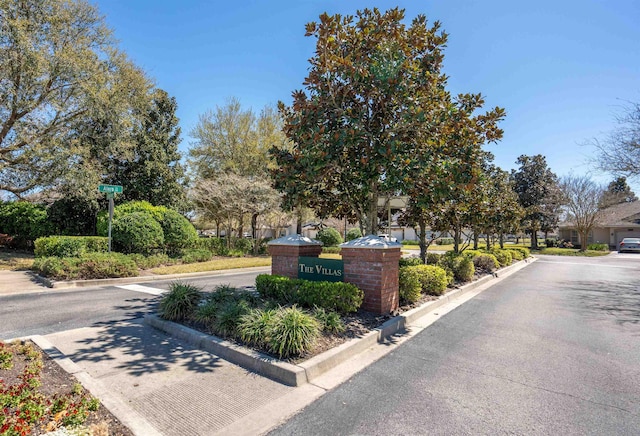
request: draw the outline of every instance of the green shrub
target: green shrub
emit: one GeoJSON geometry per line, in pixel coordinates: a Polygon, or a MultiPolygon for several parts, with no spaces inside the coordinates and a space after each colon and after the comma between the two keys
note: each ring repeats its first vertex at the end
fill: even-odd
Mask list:
{"type": "Polygon", "coordinates": [[[490,273],[500,267],[500,264],[496,258],[493,254],[488,254],[480,254],[473,257],[473,264],[476,270],[480,270],[485,272],[490,273]]]}
{"type": "Polygon", "coordinates": [[[438,264],[439,261],[442,256],[442,254],[437,253],[427,252],[426,261],[427,264],[438,264]]]}
{"type": "Polygon", "coordinates": [[[154,250],[162,247],[164,243],[163,231],[160,225],[151,215],[141,212],[134,212],[123,215],[117,219],[114,219],[112,231],[112,239],[114,248],[118,251],[126,253],[137,253],[148,254],[154,250]]]}
{"type": "Polygon", "coordinates": [[[141,254],[137,253],[134,253],[126,255],[133,260],[140,269],[149,269],[154,268],[165,265],[170,265],[176,263],[169,258],[169,256],[163,253],[154,254],[149,256],[145,256],[141,254]]]}
{"type": "Polygon", "coordinates": [[[283,304],[294,303],[294,291],[296,288],[296,283],[287,277],[275,275],[261,274],[256,277],[256,289],[263,298],[272,299],[283,304]]]}
{"type": "Polygon", "coordinates": [[[440,238],[436,239],[435,243],[438,245],[450,245],[454,244],[454,239],[449,237],[442,237],[444,238],[440,238]]]}
{"type": "Polygon", "coordinates": [[[545,238],[545,243],[546,247],[553,248],[551,247],[556,247],[558,243],[557,239],[553,238],[547,238],[546,240],[545,238]]]}
{"type": "Polygon", "coordinates": [[[197,232],[194,226],[186,218],[176,211],[170,209],[166,209],[160,222],[163,233],[166,250],[171,254],[176,253],[181,249],[191,247],[198,238],[197,232]]]}
{"type": "Polygon", "coordinates": [[[327,282],[321,281],[315,282],[284,277],[275,275],[261,274],[256,277],[256,288],[263,298],[269,298],[281,304],[297,304],[309,308],[318,307],[343,313],[356,312],[361,305],[365,294],[353,284],[341,282],[327,282]]]}
{"type": "Polygon", "coordinates": [[[81,195],[77,195],[66,196],[55,201],[47,208],[47,212],[48,220],[51,224],[54,230],[54,234],[63,235],[93,235],[96,231],[96,217],[100,209],[100,207],[97,199],[84,197],[81,195]]]}
{"type": "Polygon", "coordinates": [[[253,240],[248,238],[232,238],[231,245],[232,249],[238,252],[242,252],[236,257],[241,257],[252,252],[253,248],[253,240]]]}
{"type": "Polygon", "coordinates": [[[513,250],[518,251],[521,253],[523,259],[530,257],[530,251],[528,248],[524,247],[509,247],[509,250],[513,250]]]}
{"type": "Polygon", "coordinates": [[[282,358],[300,355],[311,350],[320,333],[320,327],[318,321],[312,316],[294,306],[289,308],[282,309],[278,311],[270,326],[268,337],[270,351],[282,358]]]}
{"type": "Polygon", "coordinates": [[[49,236],[36,239],[34,243],[34,253],[36,257],[48,257],[52,256],[63,257],[78,257],[85,253],[100,252],[108,252],[108,238],[101,237],[81,236],[49,236]]]}
{"type": "Polygon", "coordinates": [[[315,239],[322,242],[323,246],[328,247],[332,247],[337,246],[342,243],[343,243],[343,239],[339,232],[333,228],[327,227],[318,231],[315,239]]]}
{"type": "Polygon", "coordinates": [[[214,237],[210,238],[198,238],[197,240],[193,241],[190,248],[195,249],[205,249],[209,251],[214,255],[226,256],[228,252],[226,245],[226,242],[223,238],[214,237]]]}
{"type": "Polygon", "coordinates": [[[417,246],[419,245],[419,241],[415,240],[402,240],[402,245],[413,246],[417,246]]]}
{"type": "Polygon", "coordinates": [[[475,267],[472,259],[462,256],[454,259],[453,268],[453,273],[456,280],[463,282],[467,282],[472,280],[475,273],[475,267]]]}
{"type": "Polygon", "coordinates": [[[431,295],[442,295],[446,289],[448,284],[448,280],[446,272],[443,268],[433,265],[421,265],[417,266],[409,267],[410,269],[414,269],[418,275],[422,292],[431,295]]]}
{"type": "Polygon", "coordinates": [[[401,267],[412,266],[421,265],[423,264],[421,259],[418,257],[401,257],[399,261],[400,268],[401,267]]]}
{"type": "Polygon", "coordinates": [[[594,243],[587,246],[588,250],[601,251],[609,251],[609,247],[607,244],[601,243],[594,243]]]}
{"type": "Polygon", "coordinates": [[[510,265],[513,261],[512,252],[508,250],[500,249],[495,249],[491,252],[496,258],[501,266],[506,266],[510,265]]]}
{"type": "Polygon", "coordinates": [[[269,333],[273,322],[277,314],[277,310],[269,309],[265,310],[255,308],[240,317],[237,328],[238,334],[242,341],[252,345],[265,346],[269,343],[269,333]]]}
{"type": "Polygon", "coordinates": [[[190,284],[179,282],[175,282],[170,285],[170,290],[162,298],[159,305],[159,313],[162,318],[172,321],[179,321],[192,318],[203,296],[200,288],[190,284]]]}
{"type": "Polygon", "coordinates": [[[331,333],[341,333],[345,331],[345,326],[341,319],[339,314],[334,311],[328,311],[325,309],[320,307],[316,307],[313,311],[313,315],[319,323],[321,330],[331,333]]]}
{"type": "Polygon", "coordinates": [[[13,237],[21,245],[30,246],[31,242],[41,237],[50,235],[54,230],[48,221],[48,217],[47,212],[44,206],[39,205],[24,201],[16,201],[14,202],[0,202],[0,233],[8,234],[13,237]]]}
{"type": "Polygon", "coordinates": [[[440,266],[451,273],[454,279],[461,282],[467,282],[471,280],[475,273],[475,268],[472,259],[467,256],[458,254],[451,251],[448,252],[439,259],[438,266],[440,266]]]}
{"type": "Polygon", "coordinates": [[[43,257],[35,259],[32,269],[40,275],[58,280],[95,279],[125,277],[133,277],[138,275],[138,269],[134,261],[121,253],[88,253],[77,257],[43,257]]]}
{"type": "Polygon", "coordinates": [[[360,228],[352,228],[347,231],[346,237],[346,241],[350,241],[359,238],[363,236],[361,231],[360,228]]]}
{"type": "Polygon", "coordinates": [[[213,256],[211,252],[206,249],[185,249],[182,253],[181,259],[183,263],[188,263],[203,262],[211,260],[213,256]]]}
{"type": "Polygon", "coordinates": [[[329,310],[345,313],[356,312],[363,302],[364,297],[364,293],[353,284],[342,282],[334,282],[297,280],[298,288],[294,295],[296,303],[308,308],[319,307],[329,310]]]}
{"type": "Polygon", "coordinates": [[[524,259],[524,257],[521,251],[513,249],[507,249],[508,253],[509,251],[512,257],[512,260],[516,261],[520,261],[524,259]]]}
{"type": "Polygon", "coordinates": [[[399,270],[399,295],[401,302],[413,303],[419,300],[421,296],[421,290],[422,288],[420,280],[420,275],[415,267],[416,266],[402,266],[399,270]]]}
{"type": "Polygon", "coordinates": [[[330,247],[324,247],[323,245],[322,249],[322,253],[335,254],[340,254],[341,250],[341,247],[336,246],[330,247]]]}
{"type": "Polygon", "coordinates": [[[241,299],[227,301],[221,304],[214,322],[213,323],[213,330],[217,335],[235,338],[238,334],[238,327],[242,316],[248,313],[251,309],[247,301],[241,299]]]}

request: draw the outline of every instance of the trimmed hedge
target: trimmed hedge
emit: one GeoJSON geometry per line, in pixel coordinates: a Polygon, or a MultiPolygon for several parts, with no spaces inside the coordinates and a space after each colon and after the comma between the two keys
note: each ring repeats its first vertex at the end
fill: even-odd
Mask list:
{"type": "Polygon", "coordinates": [[[35,247],[34,253],[36,257],[49,257],[53,256],[60,257],[77,257],[87,253],[91,253],[108,252],[108,238],[104,237],[84,236],[50,236],[36,239],[34,243],[35,247]]]}
{"type": "Polygon", "coordinates": [[[312,308],[316,306],[341,313],[356,312],[361,305],[365,294],[353,284],[341,282],[328,282],[320,281],[316,282],[298,279],[291,279],[282,276],[262,274],[256,277],[256,287],[261,296],[271,299],[281,304],[298,304],[304,307],[312,308]]]}
{"type": "Polygon", "coordinates": [[[164,243],[164,237],[161,225],[149,214],[142,212],[133,212],[121,216],[113,221],[112,232],[112,239],[114,247],[117,251],[125,253],[138,253],[147,254],[162,247],[164,243]]]}
{"type": "Polygon", "coordinates": [[[513,259],[512,252],[508,250],[504,249],[495,249],[491,252],[496,258],[499,263],[502,267],[510,265],[513,261],[513,259]]]}
{"type": "Polygon", "coordinates": [[[441,267],[433,265],[420,265],[407,268],[413,269],[417,272],[419,279],[422,292],[431,295],[442,295],[445,291],[449,282],[446,271],[441,267]]]}
{"type": "Polygon", "coordinates": [[[78,257],[44,257],[35,259],[32,269],[40,275],[58,280],[93,279],[97,279],[117,277],[134,277],[138,275],[138,269],[135,262],[123,253],[90,253],[84,254],[78,257]]]}
{"type": "Polygon", "coordinates": [[[0,202],[0,232],[12,236],[17,245],[30,246],[30,242],[40,237],[47,236],[53,233],[53,227],[48,221],[48,216],[45,207],[24,201],[4,202],[0,202]]]}
{"type": "Polygon", "coordinates": [[[176,211],[169,209],[165,209],[160,224],[163,231],[165,247],[170,254],[175,253],[182,249],[191,247],[198,238],[197,232],[194,226],[186,218],[176,211]]]}
{"type": "Polygon", "coordinates": [[[499,268],[500,264],[493,254],[482,253],[484,254],[479,254],[473,257],[473,264],[475,269],[484,271],[490,273],[499,268]]]}
{"type": "Polygon", "coordinates": [[[415,267],[416,266],[401,266],[399,270],[399,297],[402,302],[413,303],[420,299],[422,287],[420,279],[420,275],[415,267]]]}
{"type": "Polygon", "coordinates": [[[333,228],[327,227],[317,232],[315,239],[322,242],[323,246],[328,247],[332,247],[337,246],[343,242],[343,238],[337,230],[333,228]]]}
{"type": "Polygon", "coordinates": [[[363,236],[361,230],[358,228],[352,228],[347,231],[346,237],[346,241],[350,241],[359,238],[363,236]]]}

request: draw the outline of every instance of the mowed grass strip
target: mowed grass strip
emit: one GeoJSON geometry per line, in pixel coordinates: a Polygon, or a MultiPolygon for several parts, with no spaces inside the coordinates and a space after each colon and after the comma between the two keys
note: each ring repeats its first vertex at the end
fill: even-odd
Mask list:
{"type": "Polygon", "coordinates": [[[537,252],[540,254],[547,255],[570,256],[594,257],[605,256],[609,254],[609,251],[605,251],[587,250],[584,252],[580,252],[579,249],[560,248],[552,247],[544,248],[537,252]]]}
{"type": "Polygon", "coordinates": [[[271,257],[242,257],[240,258],[217,258],[209,261],[189,264],[185,264],[154,268],[149,272],[160,275],[189,273],[202,272],[230,269],[269,266],[271,265],[271,257]]]}
{"type": "Polygon", "coordinates": [[[0,270],[10,270],[14,271],[29,270],[33,264],[34,260],[34,255],[30,253],[20,252],[9,250],[0,250],[0,270]]]}

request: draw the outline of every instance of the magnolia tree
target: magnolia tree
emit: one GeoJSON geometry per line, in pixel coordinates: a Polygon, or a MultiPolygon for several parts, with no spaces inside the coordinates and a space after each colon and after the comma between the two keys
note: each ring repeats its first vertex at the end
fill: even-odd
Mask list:
{"type": "Polygon", "coordinates": [[[291,148],[273,147],[272,152],[278,166],[273,172],[275,187],[284,193],[286,207],[311,206],[320,217],[333,216],[359,222],[364,234],[378,231],[378,198],[382,196],[429,191],[427,197],[416,200],[420,207],[429,207],[445,196],[454,196],[459,186],[470,184],[474,178],[474,163],[482,141],[499,139],[502,133],[495,124],[504,114],[499,107],[489,114],[473,115],[484,104],[480,95],[462,95],[452,98],[446,90],[446,77],[442,71],[443,51],[447,39],[438,22],[428,25],[426,17],[420,14],[408,25],[404,24],[404,11],[396,8],[382,13],[378,9],[358,11],[355,16],[321,14],[320,21],[306,24],[306,35],[316,39],[316,50],[310,61],[309,75],[304,82],[305,89],[294,91],[291,107],[279,102],[279,108],[284,120],[284,131],[292,144],[291,148]]]}

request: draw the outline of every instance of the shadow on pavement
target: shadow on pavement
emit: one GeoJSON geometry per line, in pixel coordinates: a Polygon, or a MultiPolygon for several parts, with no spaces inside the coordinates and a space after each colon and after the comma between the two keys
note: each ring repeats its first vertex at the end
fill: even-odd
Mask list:
{"type": "Polygon", "coordinates": [[[112,362],[114,370],[123,370],[127,373],[134,376],[141,376],[147,373],[168,371],[176,366],[181,367],[191,372],[202,373],[210,372],[221,365],[221,359],[216,356],[204,352],[181,342],[143,323],[142,316],[150,311],[150,306],[155,306],[158,300],[145,298],[136,298],[126,300],[127,305],[114,307],[116,310],[127,310],[125,318],[117,321],[95,323],[92,327],[97,327],[95,336],[77,341],[81,346],[77,347],[76,351],[66,356],[78,363],[84,361],[104,363],[112,362]]]}
{"type": "Polygon", "coordinates": [[[575,281],[564,285],[568,290],[575,291],[580,291],[573,294],[573,298],[579,303],[581,309],[588,314],[598,319],[609,320],[613,319],[615,323],[619,325],[632,324],[640,324],[640,286],[634,284],[608,281],[575,281]]]}

